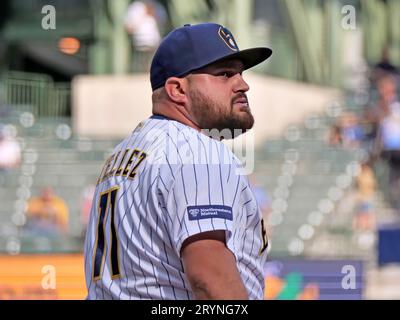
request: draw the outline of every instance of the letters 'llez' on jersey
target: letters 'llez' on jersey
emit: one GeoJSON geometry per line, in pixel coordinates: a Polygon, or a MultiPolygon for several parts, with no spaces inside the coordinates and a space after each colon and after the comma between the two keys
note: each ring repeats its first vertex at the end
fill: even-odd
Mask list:
{"type": "Polygon", "coordinates": [[[97,182],[85,243],[85,269],[88,299],[191,299],[193,296],[180,259],[180,249],[185,239],[197,233],[214,230],[225,230],[227,247],[234,253],[241,277],[251,299],[263,299],[264,283],[264,269],[267,241],[261,214],[246,177],[239,174],[240,162],[226,145],[178,122],[157,116],[153,116],[143,122],[123,141],[116,147],[106,162],[97,182]]]}

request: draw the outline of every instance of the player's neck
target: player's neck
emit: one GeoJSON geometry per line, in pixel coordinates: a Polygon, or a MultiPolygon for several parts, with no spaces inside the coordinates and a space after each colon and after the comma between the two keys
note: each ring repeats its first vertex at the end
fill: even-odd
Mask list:
{"type": "Polygon", "coordinates": [[[186,113],[188,112],[183,111],[179,108],[174,106],[170,106],[158,104],[153,107],[153,111],[152,111],[154,115],[160,115],[165,117],[179,122],[183,124],[191,127],[198,131],[201,131],[201,128],[192,120],[190,118],[189,114],[186,113]]]}

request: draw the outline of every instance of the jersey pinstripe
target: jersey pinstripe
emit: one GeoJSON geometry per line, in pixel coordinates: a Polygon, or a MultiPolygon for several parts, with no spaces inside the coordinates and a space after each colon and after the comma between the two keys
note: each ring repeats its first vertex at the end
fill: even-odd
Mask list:
{"type": "Polygon", "coordinates": [[[181,262],[179,253],[184,240],[197,233],[213,230],[225,230],[227,246],[235,255],[238,269],[251,299],[262,299],[264,288],[264,267],[266,255],[262,218],[255,199],[246,177],[237,173],[241,163],[224,144],[178,122],[154,115],[140,124],[133,133],[118,145],[106,163],[98,181],[89,220],[85,244],[85,269],[88,299],[191,299],[193,296],[181,262]]]}

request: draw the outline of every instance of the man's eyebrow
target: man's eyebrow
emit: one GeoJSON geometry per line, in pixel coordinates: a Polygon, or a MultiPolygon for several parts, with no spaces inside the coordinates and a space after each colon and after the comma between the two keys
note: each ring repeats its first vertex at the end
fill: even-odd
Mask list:
{"type": "Polygon", "coordinates": [[[242,71],[242,67],[241,65],[231,64],[220,64],[222,65],[217,65],[216,64],[215,69],[220,70],[220,69],[227,70],[227,69],[229,70],[238,71],[238,72],[242,71]]]}
{"type": "Polygon", "coordinates": [[[228,71],[239,73],[244,72],[244,68],[242,64],[229,61],[225,61],[227,62],[220,62],[213,65],[210,65],[204,68],[198,69],[191,72],[191,73],[196,74],[206,73],[213,74],[217,72],[229,70],[228,71]]]}
{"type": "Polygon", "coordinates": [[[231,61],[227,60],[229,61],[220,62],[220,63],[215,65],[215,67],[219,69],[220,68],[232,69],[237,70],[243,70],[244,68],[244,64],[239,61],[231,61]]]}

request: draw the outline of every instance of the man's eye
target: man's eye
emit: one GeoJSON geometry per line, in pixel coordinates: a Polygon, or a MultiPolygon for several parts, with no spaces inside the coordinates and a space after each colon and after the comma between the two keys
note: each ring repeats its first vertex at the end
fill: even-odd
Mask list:
{"type": "Polygon", "coordinates": [[[230,72],[224,71],[226,72],[222,72],[217,75],[223,77],[228,78],[229,78],[234,75],[232,74],[234,73],[230,72]]]}

